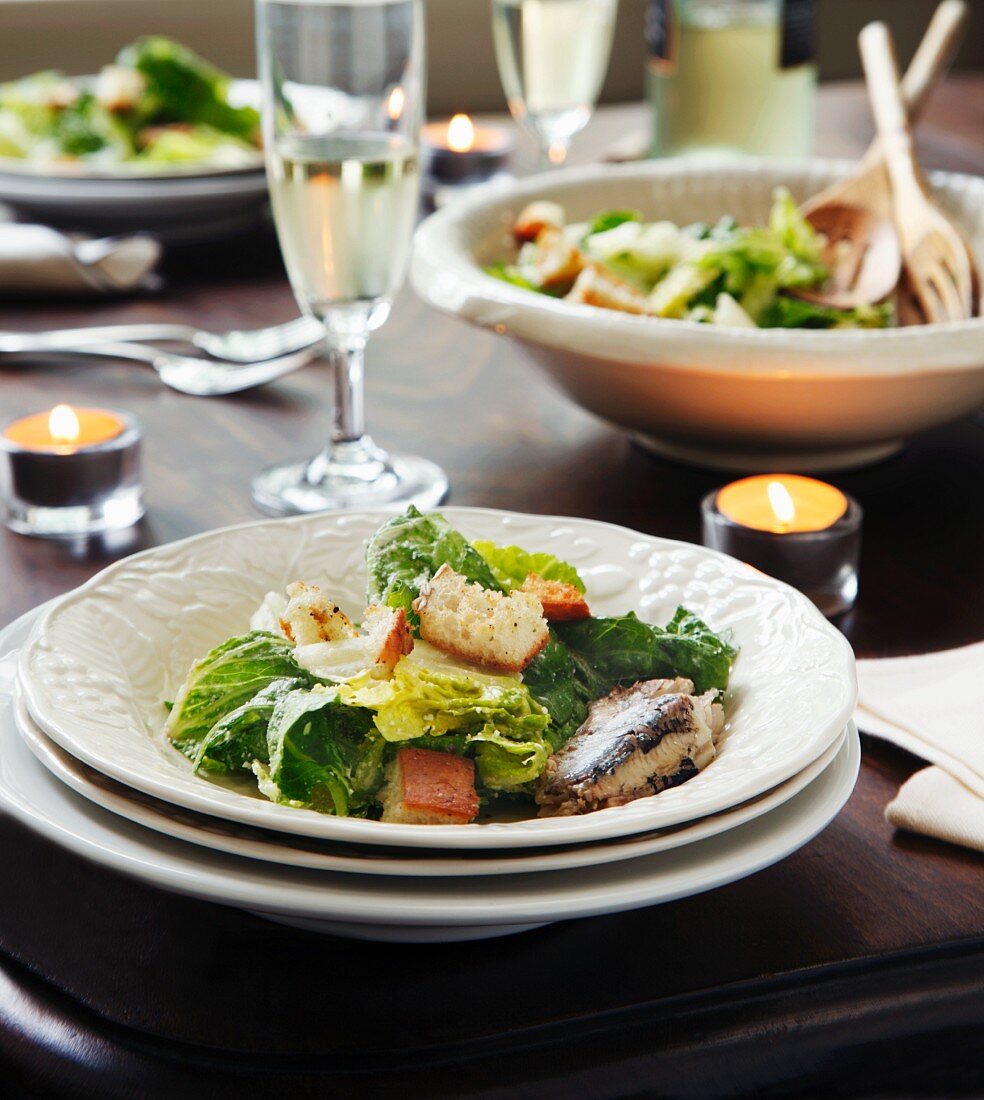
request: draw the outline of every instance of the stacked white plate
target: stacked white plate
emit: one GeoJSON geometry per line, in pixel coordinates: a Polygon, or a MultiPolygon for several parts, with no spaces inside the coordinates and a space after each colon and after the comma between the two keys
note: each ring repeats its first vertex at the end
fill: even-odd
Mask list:
{"type": "Polygon", "coordinates": [[[173,697],[191,662],[233,633],[242,632],[264,593],[300,578],[322,584],[342,606],[357,614],[365,598],[364,545],[384,516],[374,511],[270,521],[218,531],[151,550],[110,566],[85,586],[12,624],[0,636],[0,806],[32,828],[84,856],[166,889],[238,907],[284,922],[361,938],[417,941],[484,938],[566,919],[643,907],[711,889],[774,863],[806,843],[831,821],[852,792],[859,764],[858,734],[849,723],[855,700],[854,658],[845,640],[800,594],[716,552],[591,521],[449,507],[443,514],[468,536],[552,552],[578,566],[595,614],[635,612],[648,621],[663,622],[683,603],[720,630],[730,629],[740,649],[725,702],[728,719],[715,761],[684,785],[632,803],[579,817],[488,820],[465,826],[413,826],[323,815],[268,802],[247,782],[203,780],[163,736],[164,700],[173,697]]]}

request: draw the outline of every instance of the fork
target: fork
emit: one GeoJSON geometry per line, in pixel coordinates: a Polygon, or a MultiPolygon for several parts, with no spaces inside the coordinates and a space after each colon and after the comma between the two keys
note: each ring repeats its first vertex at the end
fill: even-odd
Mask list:
{"type": "Polygon", "coordinates": [[[891,36],[885,24],[878,22],[865,26],[858,39],[873,110],[892,185],[893,213],[910,289],[927,321],[935,323],[964,320],[974,315],[976,272],[962,235],[932,200],[917,163],[899,82],[899,75],[891,36]]]}
{"type": "Polygon", "coordinates": [[[18,348],[6,347],[0,338],[0,350],[15,354],[52,351],[138,361],[151,365],[165,385],[182,393],[202,397],[228,395],[264,385],[302,368],[323,355],[323,345],[319,343],[289,354],[260,362],[237,364],[168,352],[139,344],[114,343],[33,347],[22,341],[18,348]]]}
{"type": "Polygon", "coordinates": [[[190,325],[171,323],[155,323],[99,326],[34,333],[0,333],[0,352],[34,351],[38,352],[80,349],[83,345],[128,342],[176,341],[189,343],[217,359],[240,363],[263,362],[287,353],[297,351],[317,343],[323,338],[324,330],[319,322],[309,317],[300,317],[284,324],[255,330],[234,330],[218,333],[198,329],[190,325]]]}

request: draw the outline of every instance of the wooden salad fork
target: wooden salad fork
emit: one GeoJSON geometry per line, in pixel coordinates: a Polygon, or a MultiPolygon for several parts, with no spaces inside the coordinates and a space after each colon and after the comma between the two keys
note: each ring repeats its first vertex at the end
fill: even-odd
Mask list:
{"type": "MultiPolygon", "coordinates": [[[[893,221],[891,185],[881,144],[877,136],[860,162],[857,172],[847,179],[835,183],[804,203],[801,210],[814,229],[826,237],[825,261],[830,270],[830,278],[822,288],[793,290],[798,297],[843,310],[883,301],[895,290],[902,268],[901,248],[893,221]]],[[[969,12],[964,0],[945,0],[937,8],[902,82],[902,93],[910,122],[917,120],[934,87],[944,75],[956,51],[969,12]]]]}
{"type": "Polygon", "coordinates": [[[898,70],[891,36],[884,23],[876,22],[864,27],[859,38],[862,59],[877,127],[891,182],[894,219],[901,247],[903,263],[910,287],[927,321],[935,323],[964,320],[974,315],[975,307],[975,267],[962,235],[931,198],[917,163],[899,82],[898,70]]]}

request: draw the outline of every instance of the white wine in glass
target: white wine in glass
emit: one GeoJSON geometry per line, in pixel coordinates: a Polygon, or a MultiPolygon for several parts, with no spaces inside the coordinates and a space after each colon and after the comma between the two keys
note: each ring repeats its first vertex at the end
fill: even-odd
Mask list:
{"type": "Polygon", "coordinates": [[[586,125],[599,94],[608,66],[619,0],[492,0],[493,35],[499,72],[512,116],[537,140],[543,164],[563,164],[573,136],[586,125]]]}
{"type": "Polygon", "coordinates": [[[284,257],[295,294],[316,317],[330,324],[332,309],[344,304],[389,300],[399,287],[404,272],[419,201],[417,153],[415,146],[400,136],[383,134],[348,137],[299,136],[279,143],[270,154],[269,185],[284,257]]]}
{"type": "Polygon", "coordinates": [[[366,435],[363,410],[364,354],[370,334],[387,320],[392,300],[404,278],[420,194],[418,159],[424,62],[422,0],[256,0],[257,36],[268,179],[278,236],[291,285],[301,310],[323,322],[326,353],[334,378],[334,425],[329,443],[316,457],[263,471],[253,482],[253,499],[265,511],[281,514],[378,505],[435,506],[448,491],[445,473],[425,459],[385,453],[366,435]]]}

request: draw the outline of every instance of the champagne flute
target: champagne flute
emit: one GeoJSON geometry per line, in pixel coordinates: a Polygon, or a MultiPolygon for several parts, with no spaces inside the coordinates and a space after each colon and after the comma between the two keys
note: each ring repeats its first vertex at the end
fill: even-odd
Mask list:
{"type": "Polygon", "coordinates": [[[333,427],[329,444],[312,459],[266,469],[253,480],[253,500],[263,510],[277,515],[373,505],[435,506],[447,493],[447,478],[437,465],[416,457],[386,454],[365,432],[363,389],[365,349],[370,333],[386,322],[393,297],[403,280],[420,196],[418,147],[424,83],[424,41],[422,0],[256,0],[258,66],[262,88],[264,141],[269,185],[278,236],[292,289],[303,312],[320,320],[325,329],[325,351],[334,379],[333,427]]]}
{"type": "Polygon", "coordinates": [[[537,140],[542,168],[565,163],[572,137],[587,124],[603,82],[611,51],[618,0],[491,0],[493,33],[498,68],[512,116],[537,140]]]}

